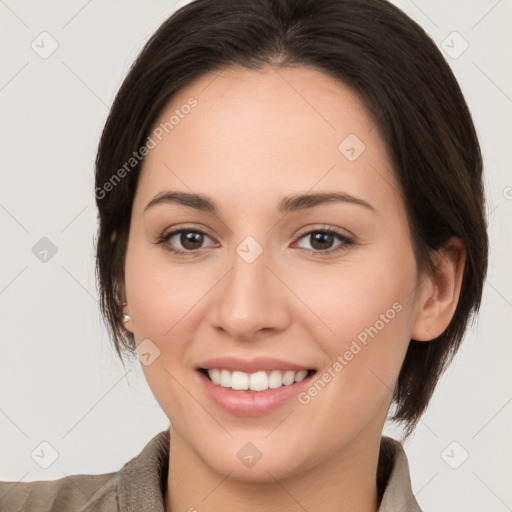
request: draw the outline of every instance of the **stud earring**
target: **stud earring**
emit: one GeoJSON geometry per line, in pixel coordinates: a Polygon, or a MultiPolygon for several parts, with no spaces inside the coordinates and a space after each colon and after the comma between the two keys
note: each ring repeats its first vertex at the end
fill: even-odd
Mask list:
{"type": "MultiPolygon", "coordinates": [[[[123,323],[126,323],[130,321],[132,316],[125,314],[123,316],[123,323]]],[[[121,307],[125,306],[128,304],[125,302],[124,301],[121,305],[121,307]]]]}

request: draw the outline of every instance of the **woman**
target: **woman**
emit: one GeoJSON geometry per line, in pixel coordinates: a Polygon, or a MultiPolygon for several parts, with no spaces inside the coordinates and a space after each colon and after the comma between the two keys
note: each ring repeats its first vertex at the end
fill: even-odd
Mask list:
{"type": "Polygon", "coordinates": [[[170,428],[157,436],[118,472],[99,475],[79,475],[50,482],[1,483],[2,510],[161,511],[297,510],[420,511],[412,492],[406,456],[400,443],[381,434],[388,412],[410,435],[428,404],[439,377],[458,348],[471,315],[478,310],[487,266],[487,243],[480,148],[468,108],[450,68],[425,32],[397,8],[381,0],[196,0],[173,14],[148,41],[120,88],[103,132],[96,161],[96,196],[99,215],[97,266],[102,308],[118,355],[138,356],[152,392],[170,420],[170,428]]]}

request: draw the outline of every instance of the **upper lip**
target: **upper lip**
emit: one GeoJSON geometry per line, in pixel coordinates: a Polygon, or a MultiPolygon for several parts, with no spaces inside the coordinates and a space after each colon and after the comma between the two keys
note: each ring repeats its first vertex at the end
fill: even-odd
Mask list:
{"type": "Polygon", "coordinates": [[[197,365],[197,369],[224,369],[230,371],[241,371],[247,373],[254,373],[259,371],[272,370],[288,370],[297,371],[314,369],[313,367],[294,363],[279,359],[268,357],[256,357],[252,359],[243,359],[231,356],[224,356],[205,360],[197,365]]]}

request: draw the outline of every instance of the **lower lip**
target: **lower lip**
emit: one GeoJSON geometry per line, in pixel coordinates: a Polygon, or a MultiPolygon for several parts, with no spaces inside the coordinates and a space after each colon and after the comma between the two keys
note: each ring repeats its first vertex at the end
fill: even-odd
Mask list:
{"type": "Polygon", "coordinates": [[[260,392],[240,390],[235,390],[214,384],[205,374],[200,371],[196,371],[202,385],[213,402],[223,409],[233,414],[244,417],[256,417],[270,412],[277,409],[286,402],[297,396],[301,390],[310,384],[311,378],[314,374],[309,375],[300,382],[260,392]]]}

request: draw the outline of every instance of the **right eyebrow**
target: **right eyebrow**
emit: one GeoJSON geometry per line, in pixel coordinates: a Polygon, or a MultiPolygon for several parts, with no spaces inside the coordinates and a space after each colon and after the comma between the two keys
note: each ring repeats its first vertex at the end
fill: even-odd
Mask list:
{"type": "Polygon", "coordinates": [[[148,203],[144,209],[144,212],[153,207],[159,204],[168,204],[170,203],[179,204],[207,212],[218,214],[218,209],[213,200],[204,195],[175,191],[166,191],[166,192],[159,194],[148,203]]]}

